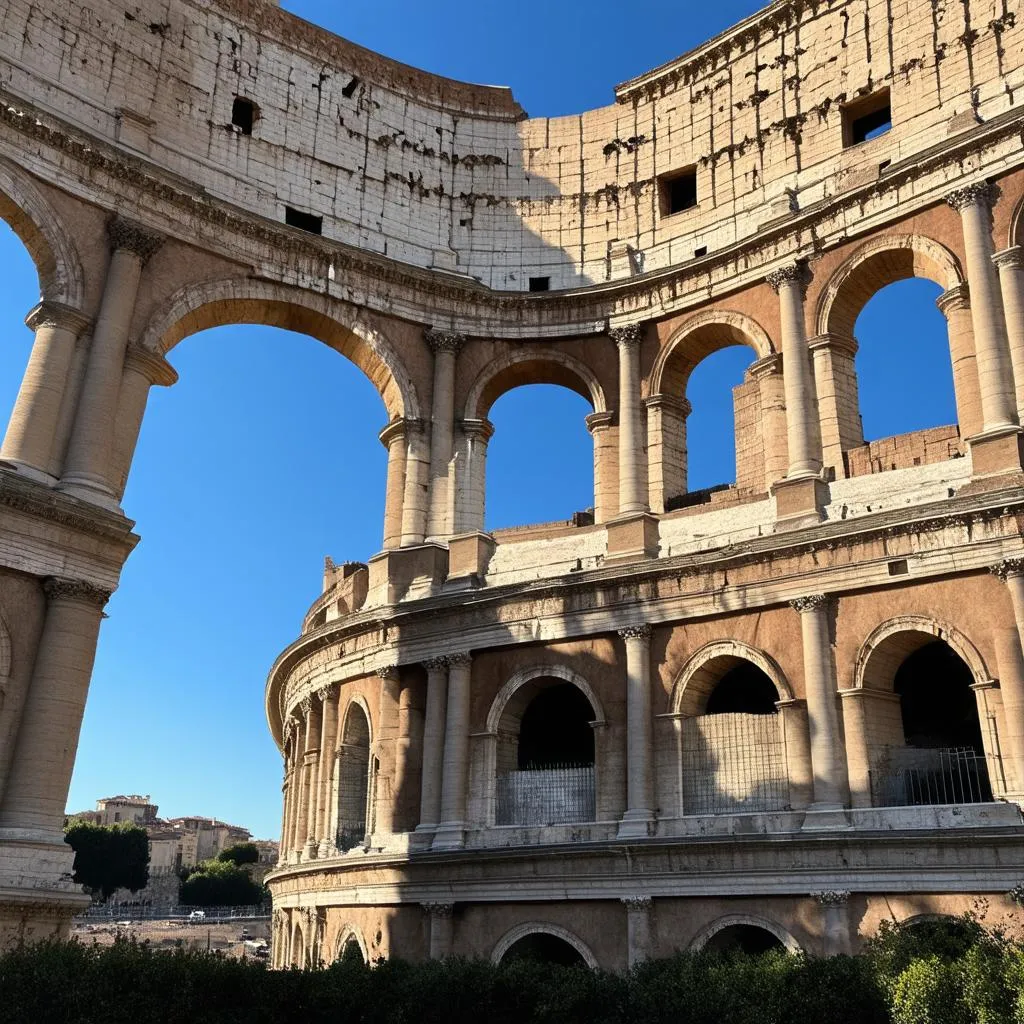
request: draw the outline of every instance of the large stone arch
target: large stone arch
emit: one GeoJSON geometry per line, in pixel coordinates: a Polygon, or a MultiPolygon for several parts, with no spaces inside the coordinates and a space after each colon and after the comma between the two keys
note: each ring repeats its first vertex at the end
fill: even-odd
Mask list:
{"type": "Polygon", "coordinates": [[[774,935],[790,953],[801,953],[801,946],[790,932],[777,922],[763,916],[741,913],[734,913],[715,919],[699,931],[691,941],[689,948],[695,951],[702,950],[714,936],[725,929],[737,925],[745,925],[762,929],[774,935]]]}
{"type": "Polygon", "coordinates": [[[592,370],[579,360],[557,350],[532,348],[509,354],[487,365],[475,379],[468,392],[464,408],[464,420],[485,419],[491,407],[499,397],[516,387],[531,384],[545,383],[566,387],[590,402],[595,412],[605,412],[607,408],[606,397],[602,386],[592,370]]]}
{"type": "Polygon", "coordinates": [[[551,923],[534,921],[515,926],[499,939],[492,950],[490,957],[492,964],[498,965],[514,944],[527,936],[540,933],[554,936],[572,946],[580,955],[588,967],[593,969],[599,966],[597,959],[589,947],[573,933],[562,927],[551,923]]]}
{"type": "Polygon", "coordinates": [[[964,282],[964,275],[958,260],[944,245],[926,236],[914,234],[894,234],[874,238],[866,242],[847,258],[831,276],[818,298],[815,315],[816,334],[852,339],[856,319],[866,304],[881,288],[900,280],[916,277],[932,280],[947,292],[964,282]]]}
{"type": "Polygon", "coordinates": [[[4,158],[0,157],[0,219],[7,223],[25,246],[36,266],[39,277],[41,298],[81,310],[85,299],[84,275],[80,259],[69,232],[65,229],[58,214],[26,173],[4,158]]]}
{"type": "Polygon", "coordinates": [[[358,946],[364,964],[370,964],[369,949],[360,929],[355,924],[347,923],[341,927],[333,947],[334,951],[333,961],[341,960],[347,945],[353,942],[358,946]]]}
{"type": "Polygon", "coordinates": [[[255,324],[279,327],[316,338],[346,357],[362,370],[378,390],[390,419],[402,417],[418,419],[421,414],[419,399],[414,385],[397,352],[384,334],[350,306],[325,295],[245,276],[183,287],[159,308],[143,331],[139,344],[145,349],[164,355],[186,337],[209,328],[231,324],[255,324]]]}
{"type": "Polygon", "coordinates": [[[504,711],[517,692],[533,681],[544,678],[556,678],[573,684],[587,697],[595,714],[595,724],[602,725],[607,723],[601,703],[593,689],[584,677],[567,666],[556,664],[539,664],[517,671],[503,686],[492,703],[487,716],[487,733],[497,732],[504,711]]]}
{"type": "Polygon", "coordinates": [[[645,396],[669,395],[681,397],[685,394],[687,382],[691,371],[702,359],[721,348],[733,345],[744,345],[753,349],[759,359],[763,359],[775,353],[775,348],[766,331],[752,318],[739,312],[724,310],[711,310],[693,316],[672,333],[658,355],[647,382],[645,396]]]}
{"type": "Polygon", "coordinates": [[[779,695],[779,699],[787,701],[794,698],[792,688],[778,664],[768,655],[762,651],[739,641],[731,640],[719,640],[707,643],[696,651],[687,661],[674,682],[670,699],[670,710],[676,714],[695,715],[700,713],[703,706],[722,673],[721,669],[727,670],[743,659],[758,667],[771,680],[779,695]]]}
{"type": "Polygon", "coordinates": [[[976,683],[984,683],[992,678],[984,659],[975,645],[958,629],[927,616],[915,615],[904,615],[887,620],[874,629],[861,647],[855,663],[854,688],[891,692],[896,672],[906,657],[927,643],[937,639],[946,642],[968,666],[976,683]]]}

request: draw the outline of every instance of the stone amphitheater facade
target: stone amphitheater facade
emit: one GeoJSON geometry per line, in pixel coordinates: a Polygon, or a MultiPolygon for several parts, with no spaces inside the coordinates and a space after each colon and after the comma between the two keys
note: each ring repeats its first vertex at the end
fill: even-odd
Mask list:
{"type": "Polygon", "coordinates": [[[854,948],[884,920],[978,911],[1012,926],[1009,890],[1024,879],[1024,541],[1024,147],[1024,25],[998,0],[780,0],[691,53],[616,88],[612,105],[574,117],[528,119],[507,90],[449,82],[370,53],[259,0],[140,0],[136,3],[9,0],[0,12],[0,212],[37,262],[42,298],[27,316],[36,341],[0,455],[0,936],[5,941],[60,932],[85,899],[71,883],[61,824],[103,606],[138,538],[120,505],[150,387],[175,383],[167,353],[186,336],[227,323],[273,324],[316,337],[359,366],[383,396],[388,472],[382,550],[365,564],[329,565],[300,636],[274,663],[265,691],[269,726],[284,758],[282,863],[272,876],[275,964],[328,961],[337,956],[547,955],[615,968],[691,945],[773,942],[818,953],[854,948]],[[535,382],[567,386],[592,404],[594,507],[568,522],[487,534],[483,512],[490,407],[508,389],[535,382]],[[858,412],[855,319],[878,289],[911,276],[942,286],[959,423],[865,444],[858,412]],[[692,369],[715,349],[746,344],[757,356],[735,394],[736,485],[710,494],[686,494],[686,387],[692,369]]]}

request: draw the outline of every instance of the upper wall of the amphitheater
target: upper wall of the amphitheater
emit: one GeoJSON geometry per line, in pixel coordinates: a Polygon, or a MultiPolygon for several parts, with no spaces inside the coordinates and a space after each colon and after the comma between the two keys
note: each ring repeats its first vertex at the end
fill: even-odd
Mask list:
{"type": "Polygon", "coordinates": [[[619,87],[612,105],[577,116],[527,119],[507,89],[466,85],[417,71],[353,45],[260,0],[138,0],[134,3],[9,0],[0,12],[0,99],[28,104],[81,132],[132,152],[212,198],[281,225],[287,207],[323,218],[323,236],[417,267],[468,276],[495,290],[527,291],[531,277],[549,277],[552,291],[606,282],[685,263],[704,250],[714,253],[751,237],[772,218],[805,208],[879,175],[880,164],[900,165],[964,128],[1007,112],[1024,83],[1024,28],[994,0],[781,0],[683,58],[619,87]],[[843,104],[883,88],[890,88],[894,129],[881,139],[843,148],[843,104]],[[696,167],[698,206],[666,216],[659,205],[659,177],[696,167]],[[259,111],[251,137],[231,127],[234,97],[252,99],[259,111]]]}

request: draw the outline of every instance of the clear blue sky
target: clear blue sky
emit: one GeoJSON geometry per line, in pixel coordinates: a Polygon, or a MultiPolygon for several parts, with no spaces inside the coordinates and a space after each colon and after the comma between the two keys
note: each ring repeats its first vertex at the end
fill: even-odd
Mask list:
{"type": "MultiPolygon", "coordinates": [[[[179,345],[170,356],[182,379],[171,389],[153,389],[124,506],[143,539],[129,560],[104,624],[69,803],[74,811],[116,792],[150,793],[165,815],[210,814],[246,826],[261,838],[279,836],[281,761],[266,728],[262,695],[267,671],[279,651],[296,637],[304,611],[319,593],[323,558],[364,560],[380,548],[386,454],[375,436],[386,420],[382,403],[366,379],[339,355],[309,339],[268,328],[229,327],[194,336],[179,345]]],[[[609,103],[614,84],[676,56],[757,9],[756,3],[725,0],[713,5],[649,2],[641,14],[606,2],[490,4],[388,2],[338,5],[321,0],[289,0],[293,12],[403,61],[460,79],[509,85],[532,116],[573,112],[609,103]]],[[[519,388],[497,401],[490,415],[496,427],[489,454],[488,522],[491,527],[563,518],[591,504],[592,450],[582,419],[590,409],[580,397],[555,387],[519,388]]],[[[863,411],[868,438],[955,421],[943,320],[932,303],[939,288],[927,282],[906,282],[875,298],[858,322],[863,411]],[[910,374],[910,353],[930,352],[928,372],[910,374]]],[[[706,360],[694,373],[688,395],[695,408],[689,423],[692,488],[729,480],[734,472],[730,387],[738,382],[753,353],[731,348],[706,360]]],[[[39,294],[34,267],[15,236],[0,224],[0,423],[6,423],[28,356],[32,337],[20,322],[39,294]]]]}

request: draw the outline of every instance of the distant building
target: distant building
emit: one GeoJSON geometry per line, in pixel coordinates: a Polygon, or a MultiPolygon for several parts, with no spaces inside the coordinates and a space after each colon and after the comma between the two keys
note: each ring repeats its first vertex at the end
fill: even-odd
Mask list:
{"type": "Polygon", "coordinates": [[[131,822],[145,827],[157,821],[158,806],[152,803],[148,794],[144,796],[136,795],[119,795],[97,800],[97,810],[78,812],[68,816],[68,818],[106,826],[123,822],[131,822]]]}

